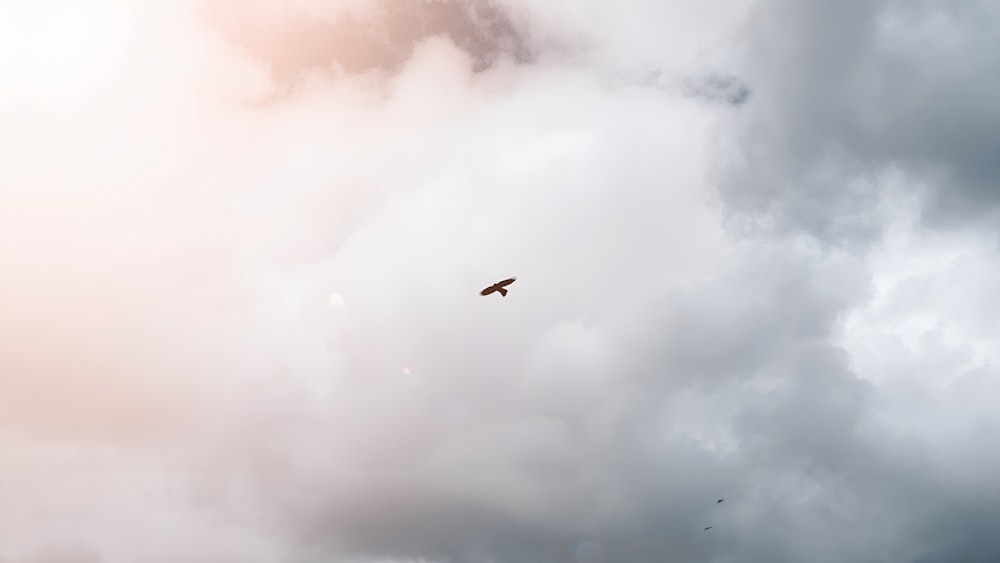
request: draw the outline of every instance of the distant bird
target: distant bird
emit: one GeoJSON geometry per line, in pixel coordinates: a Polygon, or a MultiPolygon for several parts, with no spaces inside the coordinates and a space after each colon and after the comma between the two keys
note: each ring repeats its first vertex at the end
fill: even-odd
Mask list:
{"type": "Polygon", "coordinates": [[[507,295],[508,291],[505,287],[513,283],[516,279],[516,277],[512,277],[496,283],[484,289],[480,293],[480,295],[485,296],[495,292],[499,292],[504,297],[507,295]]]}
{"type": "Polygon", "coordinates": [[[705,530],[702,531],[706,531],[712,529],[712,526],[709,526],[703,529],[705,530]]]}
{"type": "Polygon", "coordinates": [[[717,499],[717,504],[720,503],[721,503],[725,500],[723,499],[719,499],[718,501],[717,499]]]}

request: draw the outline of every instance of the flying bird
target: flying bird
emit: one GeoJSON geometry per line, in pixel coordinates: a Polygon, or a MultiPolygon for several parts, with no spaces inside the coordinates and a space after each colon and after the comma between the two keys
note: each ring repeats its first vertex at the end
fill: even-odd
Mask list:
{"type": "Polygon", "coordinates": [[[513,283],[516,279],[516,277],[512,277],[496,283],[484,289],[480,293],[480,295],[485,296],[495,292],[499,292],[504,297],[507,295],[508,291],[505,287],[513,283]]]}
{"type": "Polygon", "coordinates": [[[712,529],[712,526],[707,526],[709,527],[705,527],[703,531],[706,531],[712,529]]]}
{"type": "Polygon", "coordinates": [[[720,503],[721,503],[725,500],[723,499],[719,499],[718,501],[717,499],[717,504],[720,503]]]}

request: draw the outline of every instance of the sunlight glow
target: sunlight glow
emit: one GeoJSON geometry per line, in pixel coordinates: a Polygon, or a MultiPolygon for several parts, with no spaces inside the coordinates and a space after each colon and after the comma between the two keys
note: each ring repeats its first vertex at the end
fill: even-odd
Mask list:
{"type": "Polygon", "coordinates": [[[32,2],[0,2],[0,72],[5,78],[0,84],[0,97],[9,100],[61,102],[76,101],[109,82],[129,51],[124,48],[129,32],[129,12],[126,4],[113,0],[103,0],[99,10],[92,5],[68,0],[50,1],[32,2]]]}

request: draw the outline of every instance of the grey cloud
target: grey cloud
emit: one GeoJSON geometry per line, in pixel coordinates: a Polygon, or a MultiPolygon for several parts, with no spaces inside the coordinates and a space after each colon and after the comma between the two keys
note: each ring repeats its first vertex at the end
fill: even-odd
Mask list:
{"type": "Polygon", "coordinates": [[[701,97],[711,101],[722,102],[737,107],[741,106],[747,102],[752,92],[748,86],[735,77],[716,74],[711,74],[706,77],[698,79],[692,79],[688,81],[688,89],[691,95],[701,97]]]}
{"type": "Polygon", "coordinates": [[[735,76],[721,72],[712,72],[705,69],[700,69],[695,73],[682,73],[660,70],[655,70],[638,73],[640,77],[627,82],[657,89],[666,93],[700,100],[712,104],[724,104],[738,109],[748,101],[752,92],[748,84],[735,76]]]}
{"type": "MultiPolygon", "coordinates": [[[[342,554],[423,557],[442,560],[546,561],[567,558],[577,544],[591,538],[619,561],[720,556],[725,549],[699,533],[703,524],[722,517],[719,533],[726,534],[726,511],[757,486],[746,475],[767,473],[804,455],[820,466],[834,460],[850,446],[850,428],[864,409],[854,377],[845,371],[842,355],[822,351],[834,325],[827,289],[839,294],[847,285],[803,289],[795,299],[776,299],[769,275],[775,269],[767,254],[729,267],[721,279],[760,279],[729,299],[728,305],[683,320],[689,330],[723,325],[733,312],[754,303],[756,320],[729,329],[746,347],[718,349],[719,357],[734,366],[756,355],[756,365],[727,384],[716,364],[690,362],[691,345],[702,342],[671,337],[647,310],[645,320],[564,329],[547,343],[555,348],[528,364],[504,366],[502,356],[516,340],[514,334],[503,339],[509,344],[475,350],[481,360],[469,366],[459,350],[422,369],[442,383],[415,382],[395,391],[387,379],[368,383],[371,392],[351,393],[352,405],[332,397],[301,426],[284,423],[265,443],[256,428],[233,428],[237,436],[250,431],[254,440],[226,438],[227,443],[246,443],[250,449],[228,450],[226,468],[251,480],[262,511],[273,515],[279,530],[300,542],[317,543],[342,554]],[[774,401],[739,390],[744,383],[764,376],[790,387],[790,398],[743,423],[749,453],[757,435],[783,445],[769,455],[722,458],[690,441],[661,435],[665,405],[671,394],[690,385],[712,389],[729,384],[741,399],[767,406],[774,401]],[[266,454],[271,439],[285,443],[322,443],[333,452],[312,459],[311,467],[281,464],[287,450],[266,454]],[[639,364],[611,362],[597,348],[612,342],[611,358],[639,358],[639,364]],[[641,342],[614,331],[640,330],[654,337],[641,342]],[[716,507],[714,500],[723,490],[734,493],[729,505],[716,507]],[[813,423],[788,426],[787,420],[810,416],[813,423]],[[656,355],[641,352],[644,347],[656,343],[656,355]],[[464,400],[473,410],[453,413],[464,400]],[[412,385],[432,386],[418,392],[412,385]],[[760,328],[772,322],[777,330],[760,328]],[[353,438],[345,443],[347,426],[353,438]]],[[[679,303],[708,303],[719,298],[714,282],[671,297],[679,303]]],[[[811,278],[784,247],[781,271],[791,279],[811,278]]],[[[430,320],[416,347],[446,348],[430,320]]],[[[464,327],[487,339],[493,329],[464,327]]],[[[848,289],[842,298],[850,302],[864,295],[848,289]]],[[[520,331],[532,328],[520,317],[520,331]]],[[[259,419],[243,414],[234,420],[259,419]]]]}
{"type": "Polygon", "coordinates": [[[727,274],[707,283],[695,293],[675,300],[655,313],[643,311],[647,324],[654,318],[661,322],[655,325],[637,324],[629,332],[640,345],[631,349],[637,372],[645,372],[644,363],[662,369],[665,362],[678,380],[711,386],[728,379],[748,379],[758,374],[770,357],[799,341],[822,340],[833,330],[843,311],[867,299],[869,280],[861,263],[849,257],[832,257],[826,261],[802,266],[803,255],[819,256],[814,253],[797,251],[793,245],[779,245],[769,249],[744,248],[727,274]],[[664,340],[672,343],[668,349],[663,347],[664,340]]]}
{"type": "MultiPolygon", "coordinates": [[[[746,442],[756,458],[770,460],[767,466],[772,474],[756,474],[759,500],[767,499],[767,535],[774,548],[794,548],[818,561],[857,560],[945,561],[950,557],[984,562],[996,557],[999,549],[994,539],[982,534],[983,526],[991,526],[997,519],[995,488],[982,479],[964,485],[955,481],[943,467],[959,462],[960,457],[944,461],[941,451],[928,450],[915,436],[886,431],[866,420],[872,411],[870,401],[863,400],[866,385],[850,377],[799,372],[799,378],[815,380],[809,393],[794,392],[771,401],[770,413],[758,412],[743,419],[746,431],[757,438],[746,442]]],[[[993,471],[997,468],[995,456],[981,459],[982,471],[993,471]]]]}
{"type": "Polygon", "coordinates": [[[943,2],[851,1],[838,3],[774,1],[758,2],[740,39],[747,52],[741,58],[740,75],[754,85],[754,98],[734,120],[735,127],[722,135],[735,154],[727,157],[729,169],[719,184],[732,210],[766,214],[778,229],[801,229],[831,241],[871,238],[881,230],[881,219],[870,212],[889,190],[881,177],[887,172],[903,173],[907,191],[920,193],[924,199],[924,216],[930,225],[957,227],[968,221],[994,219],[1000,200],[1000,170],[993,155],[1000,151],[1000,105],[997,101],[1000,44],[993,31],[1000,21],[1000,13],[991,2],[943,2]]]}

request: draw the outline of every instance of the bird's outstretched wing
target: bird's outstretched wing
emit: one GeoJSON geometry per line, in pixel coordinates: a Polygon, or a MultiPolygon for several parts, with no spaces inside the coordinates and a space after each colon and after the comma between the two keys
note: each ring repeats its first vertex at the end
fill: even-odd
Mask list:
{"type": "Polygon", "coordinates": [[[484,289],[480,293],[480,295],[485,296],[493,293],[499,291],[504,295],[506,294],[506,290],[502,289],[504,288],[512,283],[516,280],[516,277],[512,277],[496,283],[484,289]]]}

